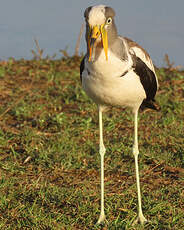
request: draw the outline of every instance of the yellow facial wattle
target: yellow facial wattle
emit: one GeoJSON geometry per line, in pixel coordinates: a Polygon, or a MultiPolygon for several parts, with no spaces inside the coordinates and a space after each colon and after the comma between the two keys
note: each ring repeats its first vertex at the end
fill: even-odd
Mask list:
{"type": "Polygon", "coordinates": [[[106,29],[103,27],[106,25],[102,24],[104,25],[91,27],[90,28],[88,36],[88,40],[89,54],[89,59],[87,60],[91,61],[92,51],[93,53],[93,48],[95,44],[97,38],[101,35],[102,43],[104,50],[106,58],[107,61],[108,59],[108,38],[106,29]]]}

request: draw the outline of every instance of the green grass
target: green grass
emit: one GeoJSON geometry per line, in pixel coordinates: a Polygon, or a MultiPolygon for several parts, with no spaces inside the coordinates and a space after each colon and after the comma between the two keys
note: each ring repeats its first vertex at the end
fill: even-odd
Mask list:
{"type": "MultiPolygon", "coordinates": [[[[107,151],[105,157],[105,210],[109,224],[100,227],[95,224],[98,218],[100,210],[100,157],[98,151],[99,138],[98,127],[98,115],[96,105],[86,96],[81,87],[79,76],[79,70],[80,58],[71,58],[53,61],[44,60],[30,61],[23,60],[17,61],[12,60],[0,62],[0,229],[32,229],[39,230],[60,229],[64,230],[87,229],[143,229],[140,225],[131,226],[137,216],[137,197],[134,167],[134,158],[132,154],[133,128],[133,119],[130,111],[118,108],[114,108],[104,114],[104,140],[107,151]]],[[[156,98],[161,107],[161,112],[147,111],[141,112],[139,116],[139,143],[140,155],[139,160],[142,191],[143,209],[146,217],[150,222],[145,225],[144,229],[175,229],[180,230],[184,229],[184,112],[184,72],[162,68],[157,70],[160,85],[160,89],[156,98]]]]}

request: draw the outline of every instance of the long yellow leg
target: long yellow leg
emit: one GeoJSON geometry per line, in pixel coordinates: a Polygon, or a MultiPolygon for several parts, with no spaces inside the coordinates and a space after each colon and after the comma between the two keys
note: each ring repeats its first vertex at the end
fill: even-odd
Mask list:
{"type": "Polygon", "coordinates": [[[141,222],[139,223],[144,224],[144,222],[148,222],[147,221],[143,214],[142,209],[141,195],[140,186],[139,172],[138,161],[138,156],[139,152],[138,145],[138,110],[136,110],[134,114],[134,139],[133,152],[135,160],[135,164],[136,178],[137,185],[138,201],[138,217],[136,221],[137,222],[141,222]]]}
{"type": "Polygon", "coordinates": [[[104,222],[105,218],[104,205],[104,156],[106,151],[103,141],[103,132],[102,115],[102,111],[100,105],[99,108],[99,126],[100,138],[99,151],[101,158],[101,210],[99,220],[98,218],[97,224],[99,224],[103,222],[104,222]]]}

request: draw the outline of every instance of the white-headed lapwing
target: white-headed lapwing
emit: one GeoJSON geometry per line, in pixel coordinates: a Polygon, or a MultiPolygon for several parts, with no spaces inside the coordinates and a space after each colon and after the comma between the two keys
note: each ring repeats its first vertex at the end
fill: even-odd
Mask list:
{"type": "Polygon", "coordinates": [[[153,64],[147,52],[143,48],[133,41],[127,38],[118,35],[114,19],[115,11],[110,7],[102,5],[97,5],[99,6],[88,7],[85,11],[84,15],[86,23],[86,32],[87,52],[82,61],[80,67],[80,75],[83,89],[87,94],[98,105],[99,115],[99,129],[100,133],[99,152],[101,156],[101,212],[97,223],[101,223],[105,220],[104,205],[104,163],[105,147],[103,141],[102,113],[106,107],[111,106],[128,107],[132,110],[134,117],[134,133],[133,154],[135,158],[135,166],[137,186],[138,196],[138,221],[142,224],[147,221],[143,214],[142,210],[140,186],[138,163],[138,156],[139,152],[138,145],[138,111],[140,107],[144,108],[146,107],[158,110],[154,103],[154,99],[158,87],[158,83],[153,64]]]}

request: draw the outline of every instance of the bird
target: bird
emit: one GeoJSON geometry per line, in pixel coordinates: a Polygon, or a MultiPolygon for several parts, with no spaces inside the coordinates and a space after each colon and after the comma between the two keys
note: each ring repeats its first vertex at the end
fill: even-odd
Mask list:
{"type": "Polygon", "coordinates": [[[143,224],[147,222],[142,210],[141,191],[140,184],[138,160],[139,151],[138,144],[138,113],[140,108],[143,109],[147,108],[155,110],[159,110],[159,108],[155,101],[155,96],[158,89],[158,82],[153,63],[148,52],[138,44],[129,38],[118,35],[117,28],[115,22],[115,10],[109,6],[101,5],[95,5],[87,8],[84,13],[86,28],[85,40],[86,38],[87,51],[80,64],[80,76],[82,87],[86,93],[98,106],[99,124],[99,150],[101,162],[100,164],[101,176],[101,200],[100,204],[101,208],[97,224],[105,223],[106,219],[104,208],[104,158],[106,151],[103,139],[103,130],[102,115],[106,108],[117,107],[127,108],[131,109],[134,119],[134,138],[132,151],[135,159],[135,169],[138,200],[138,215],[136,222],[143,224]]]}

